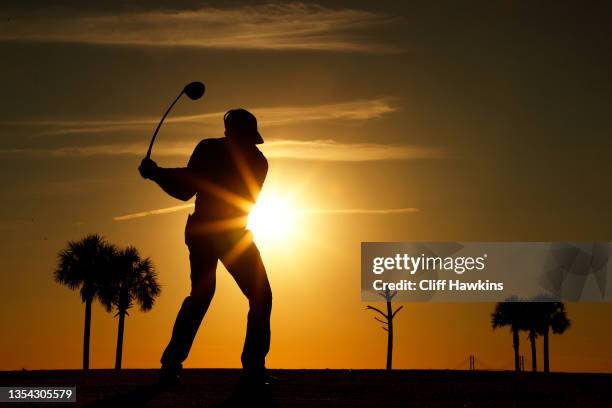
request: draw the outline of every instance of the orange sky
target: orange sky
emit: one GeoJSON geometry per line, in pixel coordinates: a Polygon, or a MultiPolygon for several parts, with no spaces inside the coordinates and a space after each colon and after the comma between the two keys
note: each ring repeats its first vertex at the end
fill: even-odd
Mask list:
{"type": "MultiPolygon", "coordinates": [[[[611,173],[609,52],[605,38],[610,36],[601,11],[488,2],[470,11],[449,1],[444,13],[422,1],[399,6],[392,2],[337,2],[306,6],[296,4],[209,6],[186,2],[172,11],[162,2],[125,10],[112,2],[100,9],[47,8],[40,4],[33,15],[18,2],[2,5],[0,31],[2,99],[0,103],[0,196],[0,254],[5,284],[0,286],[0,369],[78,368],[81,361],[83,306],[77,294],[52,282],[56,253],[69,241],[97,231],[117,245],[134,245],[155,263],[163,291],[151,313],[132,312],[126,323],[124,367],[156,367],[177,311],[188,290],[188,258],[182,235],[188,210],[124,220],[115,217],[184,204],[168,197],[135,171],[161,112],[185,83],[203,79],[209,88],[202,102],[180,101],[162,129],[152,155],[163,167],[184,165],[192,148],[201,138],[221,136],[223,111],[242,106],[257,114],[271,168],[263,193],[287,196],[309,212],[300,216],[293,234],[282,242],[262,240],[260,247],[273,288],[272,346],[267,365],[275,368],[322,367],[381,368],[385,360],[386,335],[359,299],[359,250],[361,241],[610,241],[612,196],[605,176],[611,173]],[[354,210],[412,209],[408,212],[368,214],[354,210]]],[[[396,321],[395,368],[459,368],[472,353],[489,368],[512,368],[512,341],[507,330],[492,332],[489,322],[493,304],[405,304],[396,321]]],[[[223,267],[219,267],[217,292],[185,366],[192,367],[239,367],[248,304],[223,267]]],[[[551,337],[551,368],[556,371],[612,371],[612,304],[568,304],[572,327],[565,335],[551,337]]],[[[116,320],[97,305],[92,315],[91,367],[111,367],[114,361],[116,320]]],[[[524,355],[529,359],[527,336],[521,337],[524,355]]]]}

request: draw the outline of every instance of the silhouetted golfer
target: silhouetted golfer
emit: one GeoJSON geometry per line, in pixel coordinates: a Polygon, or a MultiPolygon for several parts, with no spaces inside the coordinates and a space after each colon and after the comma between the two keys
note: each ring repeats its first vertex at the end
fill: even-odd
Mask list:
{"type": "Polygon", "coordinates": [[[161,168],[151,159],[144,159],[138,168],[143,178],[153,180],[169,195],[185,201],[196,195],[195,212],[188,217],[185,233],[185,241],[190,251],[191,277],[191,293],[183,302],[175,321],[171,339],[162,356],[161,381],[166,384],[177,383],[183,362],[187,357],[195,336],[214,294],[217,262],[221,260],[249,301],[249,307],[246,337],[241,358],[243,369],[242,381],[252,384],[264,384],[270,377],[266,374],[265,360],[270,344],[270,318],[272,302],[272,294],[265,268],[251,234],[246,228],[247,216],[261,189],[268,170],[267,160],[257,147],[263,140],[257,129],[256,117],[244,109],[234,109],[224,115],[225,138],[202,140],[195,149],[186,168],[161,168]]]}

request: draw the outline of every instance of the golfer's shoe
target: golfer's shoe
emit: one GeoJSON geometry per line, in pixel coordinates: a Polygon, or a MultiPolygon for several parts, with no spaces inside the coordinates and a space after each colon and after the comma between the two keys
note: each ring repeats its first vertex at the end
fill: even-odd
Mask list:
{"type": "Polygon", "coordinates": [[[158,384],[163,387],[168,387],[178,385],[180,381],[180,369],[173,369],[162,367],[160,370],[158,384]]]}
{"type": "Polygon", "coordinates": [[[241,377],[238,387],[241,388],[246,388],[268,386],[282,381],[278,378],[273,376],[266,371],[261,372],[253,373],[248,372],[244,372],[241,377]]]}
{"type": "Polygon", "coordinates": [[[263,382],[268,385],[278,383],[283,381],[283,380],[270,374],[267,372],[265,372],[263,376],[263,382]]]}

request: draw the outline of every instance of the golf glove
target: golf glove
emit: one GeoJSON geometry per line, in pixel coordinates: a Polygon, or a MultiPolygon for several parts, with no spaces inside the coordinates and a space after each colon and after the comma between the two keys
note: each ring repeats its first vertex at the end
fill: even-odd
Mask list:
{"type": "Polygon", "coordinates": [[[158,172],[159,167],[158,166],[155,161],[152,160],[148,158],[144,158],[141,163],[138,169],[141,175],[144,179],[153,179],[158,172]]]}

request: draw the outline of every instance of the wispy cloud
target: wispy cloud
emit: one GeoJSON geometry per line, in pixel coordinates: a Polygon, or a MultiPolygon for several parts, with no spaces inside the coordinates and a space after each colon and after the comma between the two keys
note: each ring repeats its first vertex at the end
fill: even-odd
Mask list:
{"type": "Polygon", "coordinates": [[[351,161],[355,162],[364,161],[396,160],[440,158],[446,156],[441,149],[408,145],[400,145],[369,143],[342,143],[331,140],[297,141],[281,140],[262,145],[262,149],[269,158],[330,161],[351,161]]]}
{"type": "MultiPolygon", "coordinates": [[[[351,214],[360,215],[381,215],[404,214],[418,212],[417,208],[408,207],[404,208],[393,208],[371,209],[352,208],[330,209],[321,208],[303,209],[296,210],[297,213],[304,214],[319,214],[323,215],[328,214],[335,215],[351,214]]],[[[194,203],[188,204],[145,211],[113,217],[113,221],[125,221],[155,215],[165,214],[177,212],[194,208],[194,203]]]]}
{"type": "MultiPolygon", "coordinates": [[[[287,159],[321,161],[338,161],[355,162],[389,160],[433,159],[446,157],[445,151],[436,148],[408,145],[399,145],[368,143],[343,143],[331,140],[296,141],[291,140],[278,140],[267,142],[260,147],[268,159],[287,159]]],[[[40,157],[78,157],[130,155],[137,156],[142,156],[146,150],[145,143],[135,144],[99,145],[72,147],[46,148],[32,148],[0,149],[0,155],[7,155],[11,156],[22,155],[40,157]]],[[[167,143],[155,149],[155,156],[190,156],[194,148],[194,144],[183,142],[172,144],[167,143]]]]}
{"type": "MultiPolygon", "coordinates": [[[[339,142],[331,138],[315,140],[268,140],[261,147],[268,158],[275,159],[287,159],[333,161],[367,161],[441,158],[446,153],[440,149],[429,147],[401,144],[369,143],[353,143],[339,142]]],[[[252,110],[259,119],[260,129],[288,126],[304,123],[322,121],[362,121],[380,118],[399,110],[391,97],[365,100],[357,100],[308,106],[293,106],[256,108],[252,110]]],[[[150,130],[157,124],[158,118],[126,118],[103,120],[31,120],[3,122],[2,125],[34,127],[41,130],[36,134],[68,134],[107,133],[122,132],[128,129],[150,130]]],[[[43,145],[20,148],[0,149],[0,155],[30,155],[45,157],[79,157],[132,155],[141,156],[146,148],[146,141],[136,143],[130,142],[111,144],[86,144],[80,145],[47,147],[43,145]]],[[[167,122],[180,126],[192,125],[221,127],[224,112],[211,112],[202,114],[168,118],[167,122]]],[[[155,156],[190,156],[196,142],[183,140],[179,142],[166,141],[155,149],[155,156]]]]}
{"type": "Polygon", "coordinates": [[[353,209],[349,208],[341,209],[305,209],[300,211],[301,213],[310,214],[352,214],[375,215],[383,215],[402,214],[418,212],[418,209],[413,207],[408,207],[404,208],[393,208],[371,209],[357,208],[353,209]]]}
{"type": "Polygon", "coordinates": [[[181,205],[170,207],[145,211],[134,213],[113,217],[113,221],[122,221],[140,218],[152,215],[156,215],[172,213],[194,208],[194,203],[189,204],[181,205]]]}
{"type": "Polygon", "coordinates": [[[32,12],[22,15],[4,15],[0,27],[0,41],[28,41],[147,46],[178,46],[232,49],[319,50],[354,52],[390,52],[397,51],[396,47],[367,40],[364,36],[365,31],[387,24],[394,18],[382,14],[363,10],[326,7],[301,3],[244,6],[229,8],[206,7],[194,10],[155,10],[122,12],[113,14],[95,13],[74,13],[32,12]]]}
{"type": "MultiPolygon", "coordinates": [[[[308,106],[288,106],[255,108],[250,110],[258,117],[260,127],[282,126],[305,122],[338,120],[355,121],[374,119],[400,110],[394,103],[394,98],[385,97],[381,98],[348,101],[308,106]]],[[[30,126],[44,129],[39,133],[43,135],[85,133],[102,133],[129,130],[150,129],[158,123],[159,117],[132,117],[103,120],[40,120],[36,119],[15,121],[6,121],[1,124],[13,126],[30,126]]],[[[177,124],[205,126],[222,126],[222,119],[225,112],[210,112],[201,114],[169,117],[165,122],[169,124],[177,124]]]]}

